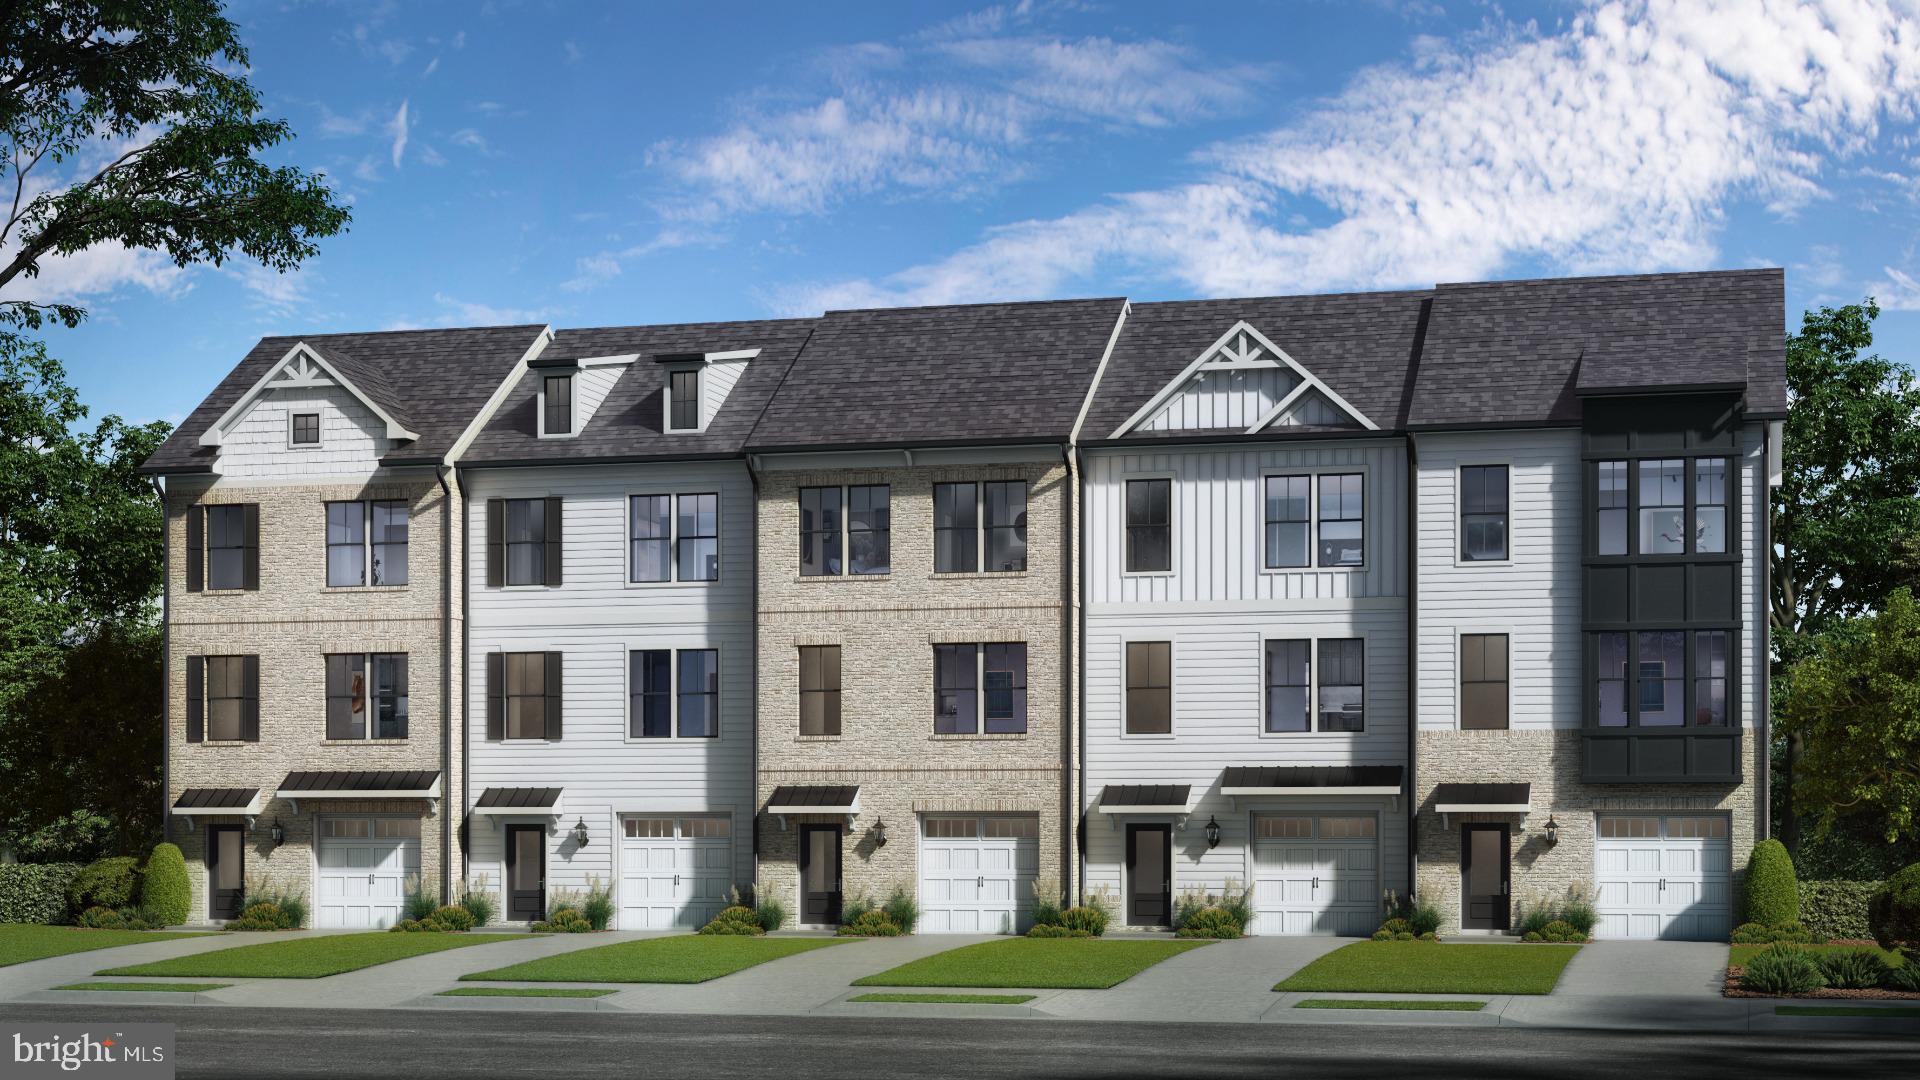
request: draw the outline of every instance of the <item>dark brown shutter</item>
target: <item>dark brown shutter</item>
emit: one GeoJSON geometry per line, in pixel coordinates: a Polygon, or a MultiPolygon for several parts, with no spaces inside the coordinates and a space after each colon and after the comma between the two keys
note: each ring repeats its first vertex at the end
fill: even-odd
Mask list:
{"type": "Polygon", "coordinates": [[[202,506],[196,505],[188,508],[186,518],[186,588],[189,593],[203,591],[203,579],[205,562],[204,545],[205,511],[202,506]]]}
{"type": "Polygon", "coordinates": [[[259,657],[255,655],[242,656],[243,686],[243,699],[241,703],[240,734],[241,741],[259,742],[259,657]]]}
{"type": "Polygon", "coordinates": [[[259,504],[250,503],[243,506],[243,574],[242,589],[247,590],[259,590],[259,504]]]}
{"type": "Polygon", "coordinates": [[[505,552],[504,545],[504,500],[488,499],[486,509],[485,537],[486,547],[486,583],[488,587],[498,588],[504,585],[505,552]]]}
{"type": "Polygon", "coordinates": [[[486,671],[486,740],[499,741],[504,738],[505,703],[504,655],[499,652],[487,653],[486,671]]]}
{"type": "Polygon", "coordinates": [[[191,743],[204,741],[204,656],[186,656],[186,740],[191,743]]]}
{"type": "Polygon", "coordinates": [[[562,532],[562,498],[550,497],[545,500],[545,539],[544,543],[545,563],[544,584],[550,587],[562,585],[562,559],[563,555],[562,532]]]}
{"type": "Polygon", "coordinates": [[[562,692],[563,654],[556,652],[545,653],[545,687],[546,739],[557,740],[562,739],[562,692]]]}

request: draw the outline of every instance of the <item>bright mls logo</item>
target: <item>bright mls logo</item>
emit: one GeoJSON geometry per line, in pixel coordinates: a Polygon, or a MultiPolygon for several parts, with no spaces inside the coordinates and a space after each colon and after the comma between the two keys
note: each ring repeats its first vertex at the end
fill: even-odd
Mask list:
{"type": "Polygon", "coordinates": [[[21,1080],[75,1075],[115,1077],[124,1080],[171,1080],[174,1076],[174,1026],[169,1024],[26,1024],[5,1028],[7,1069],[0,1069],[0,1074],[21,1080]]]}

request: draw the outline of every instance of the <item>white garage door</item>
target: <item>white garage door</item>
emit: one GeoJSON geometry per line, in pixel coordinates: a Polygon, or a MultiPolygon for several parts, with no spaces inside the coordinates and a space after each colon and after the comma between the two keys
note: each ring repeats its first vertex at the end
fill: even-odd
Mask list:
{"type": "Polygon", "coordinates": [[[930,816],[923,819],[920,857],[921,881],[918,900],[922,910],[918,931],[930,933],[1020,933],[1029,927],[1033,884],[1038,871],[1038,819],[1032,815],[997,816],[930,816]]]}
{"type": "Polygon", "coordinates": [[[618,928],[627,930],[695,928],[706,924],[726,906],[734,879],[731,819],[723,816],[623,817],[620,855],[619,912],[618,928]]]}
{"type": "Polygon", "coordinates": [[[1603,939],[1652,939],[1725,941],[1730,933],[1730,849],[1727,818],[1722,815],[1670,814],[1617,814],[1598,817],[1595,861],[1596,903],[1600,920],[1595,932],[1603,939]]]}
{"type": "Polygon", "coordinates": [[[361,817],[322,817],[320,821],[317,845],[318,899],[314,907],[314,926],[322,928],[387,928],[402,919],[407,880],[421,873],[419,818],[361,817]]]}
{"type": "Polygon", "coordinates": [[[1379,847],[1375,815],[1258,815],[1254,819],[1254,933],[1273,935],[1367,935],[1377,929],[1380,920],[1379,847]]]}

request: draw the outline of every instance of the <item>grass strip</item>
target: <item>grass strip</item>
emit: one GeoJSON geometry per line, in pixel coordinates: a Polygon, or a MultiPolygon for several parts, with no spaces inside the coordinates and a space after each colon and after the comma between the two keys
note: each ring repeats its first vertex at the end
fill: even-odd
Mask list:
{"type": "Polygon", "coordinates": [[[876,1003],[990,1004],[1001,1005],[1023,1004],[1034,999],[1036,995],[1024,994],[957,994],[935,993],[868,993],[849,998],[850,1002],[876,1003]]]}
{"type": "Polygon", "coordinates": [[[1204,940],[1110,940],[1095,938],[1010,938],[953,949],[917,960],[854,982],[861,986],[1087,989],[1108,989],[1167,959],[1211,942],[1204,940]]]}
{"type": "Polygon", "coordinates": [[[173,983],[151,982],[84,982],[53,987],[57,990],[88,991],[154,992],[187,993],[220,989],[233,985],[228,983],[173,983]]]}
{"type": "Polygon", "coordinates": [[[146,964],[97,971],[95,975],[223,978],[320,978],[435,952],[507,941],[526,940],[525,935],[377,932],[356,934],[332,934],[257,943],[146,964]]]}
{"type": "Polygon", "coordinates": [[[532,997],[555,998],[596,998],[618,993],[615,989],[596,988],[539,987],[460,987],[439,992],[436,996],[475,997],[532,997]]]}
{"type": "Polygon", "coordinates": [[[622,983],[700,983],[797,953],[843,944],[850,939],[683,935],[630,941],[601,947],[581,949],[460,977],[466,981],[622,983]]]}
{"type": "Polygon", "coordinates": [[[1487,1003],[1479,1001],[1433,1000],[1310,999],[1294,1004],[1295,1009],[1426,1011],[1453,1011],[1474,1012],[1481,1011],[1487,1003]]]}
{"type": "Polygon", "coordinates": [[[1276,991],[1371,993],[1423,993],[1544,995],[1552,991],[1562,972],[1581,947],[1570,945],[1362,941],[1326,953],[1274,987],[1276,991]]]}
{"type": "Polygon", "coordinates": [[[1775,1014],[1782,1016],[1833,1016],[1856,1017],[1888,1017],[1907,1018],[1920,1017],[1920,1007],[1825,1006],[1780,1005],[1775,1007],[1775,1014]]]}
{"type": "Polygon", "coordinates": [[[203,933],[112,930],[30,924],[0,924],[0,967],[57,956],[101,949],[187,938],[209,936],[203,933]]]}

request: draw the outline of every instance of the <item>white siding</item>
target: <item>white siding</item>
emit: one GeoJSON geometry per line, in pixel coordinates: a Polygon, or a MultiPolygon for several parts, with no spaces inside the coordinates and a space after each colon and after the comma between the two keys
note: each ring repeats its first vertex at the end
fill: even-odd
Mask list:
{"type": "Polygon", "coordinates": [[[1199,371],[1159,410],[1140,426],[1142,431],[1166,430],[1249,429],[1302,381],[1295,371],[1277,368],[1263,368],[1199,371]]]}
{"type": "Polygon", "coordinates": [[[269,478],[371,476],[378,466],[378,460],[393,444],[384,436],[385,425],[347,389],[335,386],[266,390],[225,434],[215,467],[225,477],[269,478]],[[313,412],[320,415],[321,441],[318,447],[290,447],[290,415],[313,412]]]}
{"type": "Polygon", "coordinates": [[[703,393],[701,423],[703,428],[712,422],[731,391],[745,371],[748,360],[719,361],[709,364],[703,374],[703,393]]]}
{"type": "Polygon", "coordinates": [[[584,430],[613,387],[627,370],[627,364],[608,364],[579,368],[575,381],[575,414],[574,427],[576,431],[584,430]]]}
{"type": "MultiPolygon", "coordinates": [[[[751,485],[743,464],[728,462],[474,471],[468,474],[471,641],[469,698],[470,800],[490,786],[563,786],[561,831],[548,841],[549,888],[580,888],[593,876],[608,884],[616,881],[620,813],[714,813],[731,815],[736,884],[751,883],[753,649],[751,612],[753,519],[751,485]],[[647,648],[714,648],[720,652],[720,735],[711,739],[627,740],[627,652],[647,648]],[[630,494],[720,493],[720,580],[710,583],[627,585],[627,499],[630,494]],[[485,513],[488,498],[562,496],[565,584],[555,588],[486,588],[485,513]],[[490,742],[486,739],[486,654],[495,651],[556,651],[564,653],[564,731],[560,741],[490,742]],[[564,834],[583,817],[592,835],[588,846],[577,850],[564,834]]],[[[497,886],[502,872],[502,821],[535,820],[480,818],[472,826],[472,864],[497,886]]]]}

